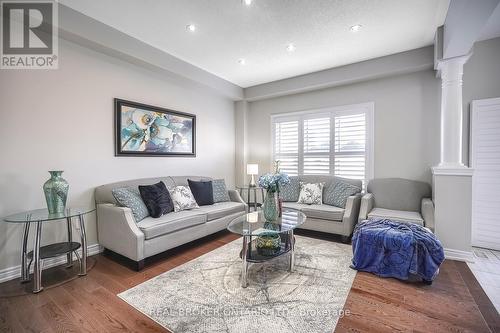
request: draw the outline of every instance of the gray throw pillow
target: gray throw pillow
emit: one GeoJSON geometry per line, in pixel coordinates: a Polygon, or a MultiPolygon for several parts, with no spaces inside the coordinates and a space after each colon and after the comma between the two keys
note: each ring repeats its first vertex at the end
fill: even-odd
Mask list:
{"type": "Polygon", "coordinates": [[[284,202],[297,202],[299,197],[300,189],[300,185],[299,178],[297,177],[290,177],[290,182],[286,185],[284,185],[280,186],[280,195],[284,202]]]}
{"type": "Polygon", "coordinates": [[[139,222],[145,218],[149,216],[148,210],[141,197],[138,187],[127,187],[125,188],[120,188],[112,189],[112,194],[120,206],[130,208],[136,222],[139,222]]]}
{"type": "Polygon", "coordinates": [[[221,202],[226,202],[230,201],[230,200],[227,189],[224,179],[215,179],[217,180],[212,180],[213,194],[213,199],[214,203],[221,202]]]}
{"type": "Polygon", "coordinates": [[[341,181],[336,181],[328,186],[325,190],[324,197],[324,203],[328,205],[337,206],[335,207],[345,208],[346,202],[348,197],[356,194],[361,192],[361,188],[345,182],[341,181]]]}

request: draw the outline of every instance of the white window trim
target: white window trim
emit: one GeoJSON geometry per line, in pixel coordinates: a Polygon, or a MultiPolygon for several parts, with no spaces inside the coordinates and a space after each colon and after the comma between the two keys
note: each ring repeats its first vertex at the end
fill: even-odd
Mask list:
{"type": "MultiPolygon", "coordinates": [[[[286,113],[279,113],[271,114],[270,124],[271,128],[271,148],[270,165],[273,165],[275,152],[274,141],[276,133],[275,130],[275,122],[278,118],[280,122],[287,121],[299,121],[299,137],[303,135],[303,122],[299,120],[321,117],[323,115],[333,117],[335,115],[347,115],[360,113],[360,111],[365,113],[367,121],[366,131],[367,141],[365,149],[366,159],[366,171],[365,180],[366,182],[374,178],[374,143],[375,135],[374,131],[375,125],[375,119],[374,115],[375,109],[375,102],[368,102],[363,103],[316,109],[298,111],[286,113]]],[[[299,154],[298,152],[299,161],[303,158],[303,140],[299,140],[299,154]]],[[[331,151],[333,151],[334,140],[331,140],[331,151]]],[[[303,169],[302,171],[299,163],[299,175],[303,174],[303,169]]],[[[335,169],[331,167],[330,174],[333,175],[335,169]]],[[[329,155],[333,156],[334,154],[329,155]]]]}

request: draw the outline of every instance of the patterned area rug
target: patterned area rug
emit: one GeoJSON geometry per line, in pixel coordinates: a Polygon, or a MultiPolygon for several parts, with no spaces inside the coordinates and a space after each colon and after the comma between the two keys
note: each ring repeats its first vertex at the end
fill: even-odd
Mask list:
{"type": "Polygon", "coordinates": [[[296,263],[294,272],[288,273],[288,254],[263,264],[250,264],[248,278],[249,284],[248,288],[240,288],[241,260],[239,256],[242,239],[236,240],[211,252],[162,274],[118,295],[121,298],[132,306],[174,333],[189,332],[227,332],[231,333],[252,332],[333,332],[338,320],[344,313],[343,307],[355,276],[356,272],[349,267],[352,256],[351,247],[347,245],[304,237],[296,236],[296,263]]]}

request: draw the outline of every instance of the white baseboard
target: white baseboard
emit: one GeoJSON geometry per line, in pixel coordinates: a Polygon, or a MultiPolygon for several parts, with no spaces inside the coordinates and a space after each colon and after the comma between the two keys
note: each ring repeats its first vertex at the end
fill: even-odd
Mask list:
{"type": "Polygon", "coordinates": [[[444,250],[445,258],[451,260],[455,260],[459,261],[470,262],[470,263],[474,262],[474,257],[472,252],[470,251],[465,251],[453,249],[445,248],[444,250]]]}
{"type": "MultiPolygon", "coordinates": [[[[9,267],[0,271],[0,283],[15,279],[21,277],[21,265],[9,267]]],[[[45,259],[43,262],[43,268],[45,269],[63,264],[66,262],[66,256],[61,256],[53,258],[45,259]]],[[[95,255],[103,251],[102,247],[98,244],[92,244],[87,247],[87,256],[95,255]]],[[[77,256],[73,255],[75,261],[77,256]]],[[[32,273],[33,266],[32,264],[31,271],[32,273]]]]}

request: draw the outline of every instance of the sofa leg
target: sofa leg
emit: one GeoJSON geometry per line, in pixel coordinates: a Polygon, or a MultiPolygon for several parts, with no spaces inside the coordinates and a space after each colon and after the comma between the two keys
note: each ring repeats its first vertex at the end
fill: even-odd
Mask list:
{"type": "Polygon", "coordinates": [[[141,271],[144,267],[144,258],[143,260],[137,261],[135,263],[135,270],[137,271],[141,271]]]}
{"type": "Polygon", "coordinates": [[[426,285],[432,285],[433,281],[431,280],[427,280],[423,279],[422,282],[426,285]]]}
{"type": "Polygon", "coordinates": [[[342,235],[341,238],[341,242],[345,244],[349,243],[349,238],[351,237],[342,235]]]}

